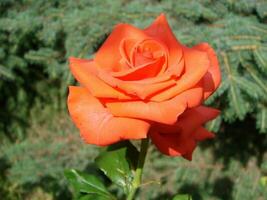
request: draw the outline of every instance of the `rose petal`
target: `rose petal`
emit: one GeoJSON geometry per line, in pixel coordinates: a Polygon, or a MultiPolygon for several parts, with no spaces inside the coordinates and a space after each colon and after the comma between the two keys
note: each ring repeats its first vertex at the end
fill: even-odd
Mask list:
{"type": "MultiPolygon", "coordinates": [[[[164,73],[157,76],[158,77],[149,78],[137,81],[139,82],[137,83],[144,84],[148,84],[152,85],[151,84],[163,82],[174,78],[173,77],[171,74],[167,73],[164,73]]],[[[179,66],[180,64],[183,68],[184,64],[184,59],[180,59],[182,60],[179,62],[179,66]]],[[[132,81],[132,83],[135,83],[135,81],[132,81]]]]}
{"type": "MultiPolygon", "coordinates": [[[[194,137],[193,137],[196,142],[198,141],[202,141],[207,139],[211,139],[214,138],[214,134],[208,131],[204,128],[203,127],[199,127],[194,133],[194,137]]],[[[196,146],[196,144],[194,147],[192,146],[194,148],[188,149],[187,153],[183,155],[184,158],[188,160],[192,160],[192,155],[194,150],[196,146]]]]}
{"type": "Polygon", "coordinates": [[[133,52],[135,44],[138,42],[136,39],[128,38],[123,38],[121,42],[119,48],[120,53],[122,58],[120,62],[121,62],[129,66],[129,68],[127,69],[134,67],[133,65],[132,67],[131,59],[133,52]]]}
{"type": "Polygon", "coordinates": [[[150,131],[149,137],[150,136],[152,140],[152,141],[158,149],[161,152],[166,155],[173,156],[183,156],[191,153],[195,147],[196,146],[196,142],[193,139],[189,138],[185,138],[180,135],[179,132],[175,134],[162,134],[154,130],[155,131],[150,131]]]}
{"type": "Polygon", "coordinates": [[[203,79],[204,79],[204,84],[203,82],[204,88],[204,98],[206,99],[216,90],[220,83],[221,79],[221,74],[220,72],[218,59],[214,50],[206,43],[202,43],[192,47],[195,49],[206,52],[210,61],[210,67],[209,67],[207,72],[203,79]]]}
{"type": "Polygon", "coordinates": [[[132,97],[124,93],[113,88],[109,85],[104,82],[96,76],[97,75],[91,72],[93,71],[97,71],[96,66],[95,66],[93,61],[92,60],[82,59],[71,57],[70,59],[69,57],[70,67],[71,71],[74,77],[85,87],[96,97],[114,98],[121,99],[132,99],[132,97]]]}
{"type": "Polygon", "coordinates": [[[177,123],[171,126],[162,124],[157,124],[157,128],[159,132],[168,134],[177,132],[177,130],[183,130],[184,135],[185,134],[190,134],[195,130],[205,123],[215,118],[219,115],[220,111],[216,109],[203,106],[199,106],[194,108],[188,109],[178,118],[177,123]]]}
{"type": "Polygon", "coordinates": [[[183,47],[184,56],[185,62],[185,70],[183,75],[177,80],[176,85],[170,88],[169,89],[157,94],[150,99],[153,101],[163,101],[172,98],[182,92],[196,85],[203,77],[207,72],[208,69],[210,65],[210,62],[206,53],[192,48],[183,47]]]}
{"type": "Polygon", "coordinates": [[[198,128],[205,123],[215,118],[219,115],[220,111],[216,109],[203,106],[199,106],[195,108],[189,109],[179,118],[178,122],[178,126],[180,126],[185,134],[189,134],[196,130],[198,128]]]}
{"type": "Polygon", "coordinates": [[[197,141],[202,141],[206,139],[211,139],[215,137],[215,135],[214,134],[210,132],[206,129],[204,127],[200,126],[195,132],[194,135],[194,139],[197,141]]]}
{"type": "Polygon", "coordinates": [[[138,40],[143,40],[148,37],[147,36],[143,31],[135,27],[128,24],[121,24],[117,25],[109,36],[97,52],[95,58],[95,60],[101,68],[106,70],[109,71],[120,71],[120,66],[121,68],[120,62],[121,58],[122,58],[119,50],[121,41],[126,38],[130,38],[138,40]]]}
{"type": "Polygon", "coordinates": [[[160,91],[171,86],[175,85],[175,80],[170,80],[162,79],[162,82],[157,82],[153,84],[145,83],[138,83],[138,81],[123,81],[116,78],[112,77],[110,73],[107,73],[100,69],[98,65],[92,60],[85,59],[81,59],[70,57],[70,68],[75,78],[84,86],[96,97],[104,98],[127,99],[135,99],[138,97],[144,99],[150,95],[154,94],[155,92],[160,91]]]}
{"type": "Polygon", "coordinates": [[[203,96],[203,91],[202,87],[197,87],[188,90],[184,92],[172,99],[167,101],[161,102],[155,102],[133,101],[112,101],[104,103],[106,106],[114,116],[126,117],[135,118],[153,121],[166,124],[173,124],[177,121],[177,117],[188,107],[193,107],[198,105],[202,102],[203,96]]]}
{"type": "Polygon", "coordinates": [[[147,98],[155,93],[156,93],[172,86],[176,83],[173,79],[166,80],[167,77],[161,78],[161,80],[163,79],[167,81],[164,81],[160,82],[154,81],[156,82],[152,84],[146,83],[141,82],[143,81],[124,81],[110,75],[112,74],[106,72],[102,70],[99,70],[97,74],[99,78],[111,86],[128,94],[129,95],[133,95],[138,97],[142,99],[146,99],[147,98]]]}
{"type": "Polygon", "coordinates": [[[114,72],[111,74],[112,76],[120,79],[120,80],[129,81],[141,80],[144,79],[154,77],[160,72],[163,65],[164,65],[165,60],[164,58],[161,58],[151,61],[147,64],[143,65],[124,71],[118,72],[114,72]]]}
{"type": "Polygon", "coordinates": [[[169,53],[169,69],[168,67],[169,73],[179,76],[182,73],[183,69],[183,65],[179,65],[180,62],[182,58],[182,47],[180,43],[177,40],[170,27],[164,14],[161,14],[150,26],[143,30],[148,35],[161,41],[168,47],[169,53]]]}
{"type": "Polygon", "coordinates": [[[141,120],[119,117],[115,117],[94,97],[83,87],[78,87],[70,86],[69,89],[68,104],[68,108],[72,119],[76,125],[79,129],[82,137],[86,143],[94,144],[102,146],[108,145],[122,140],[131,139],[137,139],[146,138],[150,123],[141,120]]]}
{"type": "Polygon", "coordinates": [[[150,132],[150,136],[152,141],[161,152],[167,155],[174,156],[181,156],[181,155],[187,159],[192,160],[192,153],[197,143],[195,142],[205,140],[203,139],[213,138],[213,134],[204,129],[202,126],[204,123],[214,118],[219,114],[218,110],[202,106],[200,106],[196,108],[189,109],[182,114],[178,119],[176,124],[174,125],[154,124],[150,132]]]}

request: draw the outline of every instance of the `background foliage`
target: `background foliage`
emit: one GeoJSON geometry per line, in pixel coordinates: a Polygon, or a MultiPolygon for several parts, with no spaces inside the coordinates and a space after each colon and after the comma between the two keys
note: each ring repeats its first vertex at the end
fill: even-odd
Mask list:
{"type": "Polygon", "coordinates": [[[104,0],[54,1],[36,0],[0,0],[0,152],[0,196],[6,199],[68,199],[72,196],[63,177],[63,169],[71,167],[86,171],[94,169],[91,164],[97,151],[93,146],[82,145],[76,129],[72,126],[67,114],[65,102],[67,91],[67,85],[75,83],[68,69],[67,60],[68,56],[91,57],[117,23],[126,22],[141,27],[148,26],[159,13],[165,12],[176,35],[182,43],[191,46],[203,41],[209,43],[215,48],[220,60],[223,76],[223,80],[219,90],[207,102],[222,110],[222,116],[209,124],[209,128],[217,132],[216,140],[203,144],[194,157],[194,161],[190,163],[179,158],[173,159],[161,156],[151,148],[150,162],[147,167],[147,180],[157,179],[162,182],[162,190],[153,185],[148,185],[146,190],[140,194],[140,199],[167,199],[178,191],[192,193],[194,199],[266,199],[267,151],[266,135],[261,133],[267,133],[267,28],[266,24],[267,4],[265,0],[200,0],[196,1],[180,0],[104,0]]]}

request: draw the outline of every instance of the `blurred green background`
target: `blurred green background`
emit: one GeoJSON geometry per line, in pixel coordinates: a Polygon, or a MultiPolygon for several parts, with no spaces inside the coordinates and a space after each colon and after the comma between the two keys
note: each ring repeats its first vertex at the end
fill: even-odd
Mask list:
{"type": "Polygon", "coordinates": [[[222,110],[222,116],[208,124],[208,129],[215,131],[217,136],[214,140],[202,143],[197,149],[191,162],[178,158],[172,158],[161,155],[151,146],[145,169],[144,183],[155,179],[162,184],[148,184],[139,194],[137,199],[165,200],[177,193],[189,193],[197,200],[205,199],[218,200],[267,200],[267,29],[267,0],[139,0],[0,0],[0,172],[0,199],[7,200],[25,199],[32,200],[72,199],[72,194],[63,175],[64,169],[73,168],[85,171],[95,170],[92,163],[98,151],[96,147],[83,144],[76,129],[72,124],[67,112],[66,104],[67,86],[76,83],[69,72],[67,60],[69,56],[88,58],[96,51],[111,31],[113,26],[120,22],[130,23],[141,28],[148,26],[163,11],[167,16],[174,32],[181,42],[189,46],[202,42],[208,42],[216,51],[219,57],[223,81],[218,91],[206,103],[222,110]]]}

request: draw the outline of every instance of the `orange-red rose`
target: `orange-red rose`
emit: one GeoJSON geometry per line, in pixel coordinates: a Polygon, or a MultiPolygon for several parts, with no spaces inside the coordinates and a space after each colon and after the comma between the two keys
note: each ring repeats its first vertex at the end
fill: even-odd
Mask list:
{"type": "Polygon", "coordinates": [[[85,142],[102,146],[108,145],[122,140],[139,139],[149,137],[162,153],[173,156],[181,156],[190,159],[197,142],[214,136],[201,125],[219,115],[218,110],[202,106],[203,101],[209,97],[216,89],[220,82],[220,74],[218,61],[214,50],[206,43],[202,43],[190,48],[184,46],[176,39],[165,17],[162,13],[150,26],[142,30],[128,24],[120,24],[116,26],[108,38],[97,52],[94,59],[86,59],[70,58],[70,64],[71,72],[82,86],[69,86],[68,108],[71,116],[85,142]]]}

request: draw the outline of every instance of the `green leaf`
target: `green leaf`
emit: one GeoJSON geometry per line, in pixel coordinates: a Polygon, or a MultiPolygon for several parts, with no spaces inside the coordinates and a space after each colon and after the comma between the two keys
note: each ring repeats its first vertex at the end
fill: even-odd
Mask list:
{"type": "Polygon", "coordinates": [[[175,195],[172,200],[192,200],[192,199],[189,195],[185,194],[180,195],[182,194],[177,194],[179,195],[175,195]]]}
{"type": "Polygon", "coordinates": [[[96,176],[87,174],[85,173],[79,172],[73,169],[69,170],[66,170],[65,172],[65,176],[71,184],[73,187],[76,193],[76,194],[80,195],[79,194],[83,193],[99,196],[103,199],[113,199],[112,195],[110,194],[105,186],[96,176]]]}
{"type": "Polygon", "coordinates": [[[133,177],[133,174],[132,169],[135,169],[137,164],[138,156],[138,150],[128,141],[123,141],[125,142],[118,143],[110,146],[97,157],[95,161],[98,167],[104,172],[106,176],[110,178],[114,183],[123,188],[126,193],[130,190],[133,177]]]}
{"type": "Polygon", "coordinates": [[[81,197],[77,199],[79,200],[110,200],[110,198],[105,196],[101,196],[93,194],[88,194],[90,195],[84,195],[81,197]]]}

